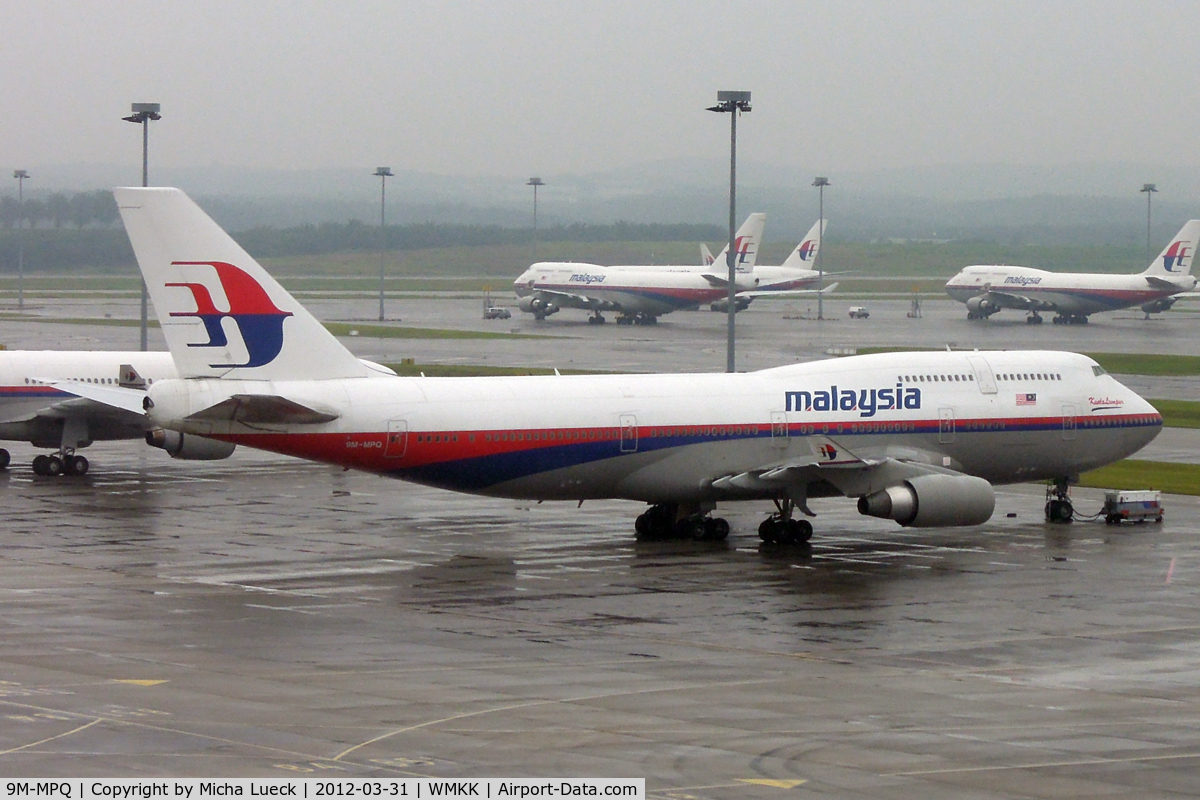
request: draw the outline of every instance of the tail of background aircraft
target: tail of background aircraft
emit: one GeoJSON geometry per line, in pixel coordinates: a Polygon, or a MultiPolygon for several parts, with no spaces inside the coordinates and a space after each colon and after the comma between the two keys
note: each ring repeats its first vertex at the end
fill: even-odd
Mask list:
{"type": "Polygon", "coordinates": [[[702,242],[700,244],[701,262],[702,266],[711,266],[714,262],[714,257],[706,244],[702,242]]]}
{"type": "Polygon", "coordinates": [[[1142,274],[1168,279],[1174,276],[1185,276],[1190,274],[1193,259],[1200,237],[1200,220],[1189,220],[1167,246],[1142,274]]]}
{"type": "MultiPolygon", "coordinates": [[[[753,272],[765,225],[766,214],[761,212],[751,213],[735,234],[736,271],[740,273],[748,273],[753,272]]],[[[725,267],[727,262],[728,244],[720,252],[710,264],[715,268],[725,267]]]]}
{"type": "Polygon", "coordinates": [[[114,192],[124,223],[180,377],[228,377],[257,380],[342,378],[367,376],[369,370],[332,335],[181,190],[169,188],[117,188],[114,192]]]}
{"type": "MultiPolygon", "coordinates": [[[[818,221],[810,229],[800,242],[783,263],[782,266],[800,269],[810,269],[814,267],[824,231],[822,221],[818,221]]],[[[824,219],[824,226],[828,225],[828,219],[824,219]]]]}

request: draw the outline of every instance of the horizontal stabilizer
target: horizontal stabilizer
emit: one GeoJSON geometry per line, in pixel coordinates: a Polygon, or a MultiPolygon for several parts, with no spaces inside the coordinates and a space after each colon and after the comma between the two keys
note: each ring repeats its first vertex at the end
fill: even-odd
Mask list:
{"type": "Polygon", "coordinates": [[[337,419],[338,415],[313,409],[277,395],[253,395],[239,394],[188,416],[187,420],[204,421],[228,421],[246,424],[321,424],[337,419]]]}
{"type": "Polygon", "coordinates": [[[1150,286],[1156,289],[1167,291],[1172,291],[1181,292],[1186,291],[1188,287],[1181,286],[1174,282],[1166,279],[1151,275],[1146,275],[1145,277],[1150,286]]]}

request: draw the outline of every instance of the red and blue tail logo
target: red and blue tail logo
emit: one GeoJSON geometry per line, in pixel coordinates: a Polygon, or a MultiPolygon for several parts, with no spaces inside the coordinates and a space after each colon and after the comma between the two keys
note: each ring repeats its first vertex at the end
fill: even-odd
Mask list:
{"type": "Polygon", "coordinates": [[[817,247],[815,242],[811,239],[803,242],[798,250],[798,254],[801,261],[808,262],[814,257],[817,247]]]}
{"type": "Polygon", "coordinates": [[[171,312],[170,317],[196,317],[203,322],[210,341],[199,343],[189,343],[188,347],[227,347],[228,341],[222,322],[226,318],[232,319],[238,328],[248,354],[246,362],[208,365],[217,369],[258,367],[270,363],[279,355],[283,346],[283,322],[291,314],[276,307],[260,284],[243,270],[229,263],[220,261],[200,262],[171,262],[176,266],[208,266],[214,269],[228,302],[229,310],[224,312],[216,308],[208,287],[202,283],[185,282],[164,284],[169,287],[184,287],[191,291],[197,307],[196,312],[171,312]]]}
{"type": "Polygon", "coordinates": [[[1166,271],[1173,272],[1177,268],[1182,266],[1182,262],[1191,255],[1192,248],[1189,247],[1189,243],[1185,241],[1177,241],[1172,243],[1163,256],[1163,266],[1166,271]]]}
{"type": "Polygon", "coordinates": [[[746,261],[749,256],[750,244],[748,237],[737,237],[735,240],[735,252],[737,255],[737,263],[742,264],[746,261]]]}

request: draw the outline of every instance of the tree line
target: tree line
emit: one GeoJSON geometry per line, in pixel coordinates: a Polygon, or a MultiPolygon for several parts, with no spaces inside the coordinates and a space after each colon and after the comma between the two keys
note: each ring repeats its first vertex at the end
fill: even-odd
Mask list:
{"type": "MultiPolygon", "coordinates": [[[[111,192],[103,190],[66,195],[61,193],[25,200],[19,209],[16,197],[0,196],[0,272],[11,274],[17,271],[18,239],[23,238],[25,271],[49,271],[96,270],[104,272],[134,272],[136,263],[111,192]]],[[[267,258],[378,250],[399,251],[458,246],[478,246],[532,243],[533,230],[490,225],[419,223],[386,226],[381,235],[380,227],[352,219],[346,222],[325,222],[282,228],[258,227],[231,234],[253,256],[267,258]]],[[[578,223],[540,228],[536,234],[540,242],[685,241],[720,241],[726,234],[719,225],[615,222],[611,224],[578,223]]]]}
{"type": "Polygon", "coordinates": [[[22,220],[27,228],[50,227],[57,230],[66,227],[81,229],[91,226],[109,227],[119,222],[119,213],[113,194],[106,190],[71,194],[55,193],[42,197],[30,197],[19,203],[17,196],[7,195],[0,197],[0,226],[6,229],[15,229],[22,220]]]}

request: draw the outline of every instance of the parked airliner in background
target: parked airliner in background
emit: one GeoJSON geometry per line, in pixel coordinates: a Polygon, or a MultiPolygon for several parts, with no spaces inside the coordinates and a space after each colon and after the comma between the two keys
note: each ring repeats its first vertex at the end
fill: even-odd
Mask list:
{"type": "MultiPolygon", "coordinates": [[[[818,285],[821,274],[810,267],[815,263],[823,237],[822,221],[817,221],[780,266],[755,265],[754,274],[759,282],[754,289],[737,292],[736,301],[738,311],[745,309],[754,299],[772,297],[778,299],[786,299],[815,294],[818,289],[828,294],[838,287],[836,283],[821,289],[818,285]]],[[[726,312],[729,298],[725,297],[710,304],[711,311],[726,312]]],[[[828,219],[824,219],[824,225],[828,226],[828,219]]]]}
{"type": "MultiPolygon", "coordinates": [[[[572,262],[537,262],[514,281],[514,290],[519,299],[519,308],[540,321],[566,307],[592,311],[588,324],[602,324],[607,321],[602,311],[618,312],[617,324],[656,324],[659,316],[678,310],[694,309],[728,294],[728,270],[724,260],[726,251],[722,251],[722,263],[706,268],[689,265],[621,265],[609,266],[572,262]]],[[[740,289],[753,289],[757,284],[753,271],[765,223],[765,214],[755,213],[749,216],[735,236],[735,284],[740,289]]]]}
{"type": "Polygon", "coordinates": [[[1006,307],[1028,311],[1027,323],[1040,324],[1043,320],[1039,312],[1055,311],[1054,324],[1087,323],[1089,314],[1138,306],[1147,314],[1169,310],[1180,294],[1192,292],[1197,282],[1190,272],[1200,233],[1200,220],[1190,220],[1143,273],[1121,275],[1086,273],[1059,273],[1017,266],[967,266],[946,283],[946,291],[953,298],[968,305],[968,319],[985,319],[1006,307]]]}
{"type": "Polygon", "coordinates": [[[634,525],[641,539],[678,535],[723,539],[730,526],[709,513],[720,503],[737,500],[772,500],[776,510],[758,529],[765,541],[798,541],[811,536],[811,524],[792,517],[795,508],[809,514],[808,498],[841,495],[857,498],[859,512],[916,527],[982,524],[994,510],[993,484],[1051,479],[1062,490],[1055,513],[1069,518],[1068,481],[1079,473],[1133,454],[1158,434],[1163,421],[1154,408],[1083,355],[1058,352],[929,352],[878,354],[787,366],[750,373],[459,378],[412,378],[381,374],[358,360],[179,189],[123,187],[115,196],[181,378],[154,381],[147,395],[130,392],[119,402],[134,412],[143,405],[152,425],[457,491],[530,500],[632,499],[651,504],[634,525]]]}

